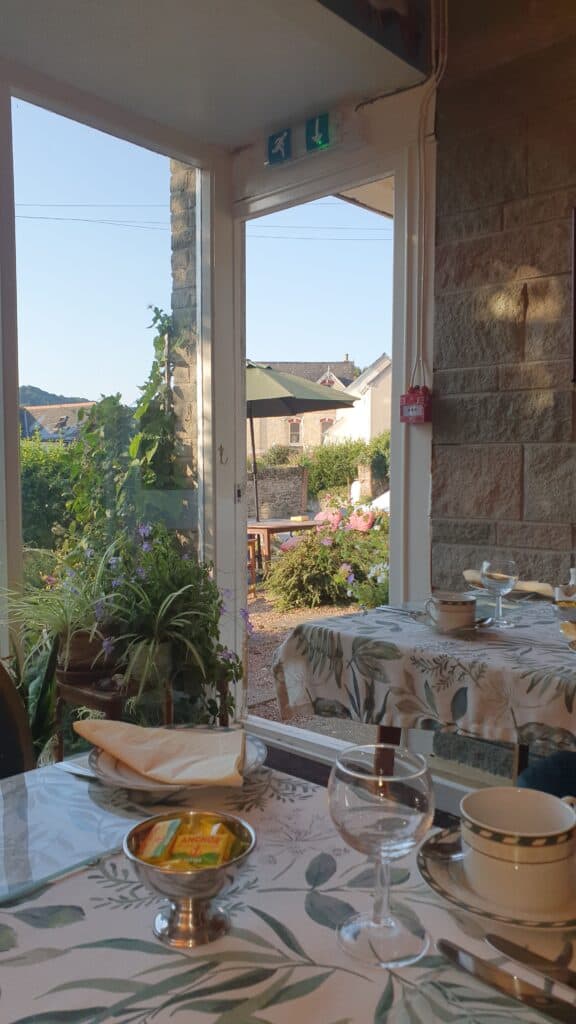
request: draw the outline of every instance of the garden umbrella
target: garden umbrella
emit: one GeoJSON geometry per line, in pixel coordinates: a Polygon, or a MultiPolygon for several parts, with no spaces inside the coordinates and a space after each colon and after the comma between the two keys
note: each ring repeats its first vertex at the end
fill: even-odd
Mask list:
{"type": "Polygon", "coordinates": [[[357,397],[324,385],[319,385],[296,375],[274,370],[269,366],[247,361],[246,376],[247,414],[250,424],[250,429],[255,493],[256,519],[259,520],[259,505],[257,481],[257,468],[253,418],[261,418],[296,415],[314,411],[328,410],[352,406],[357,397]]]}

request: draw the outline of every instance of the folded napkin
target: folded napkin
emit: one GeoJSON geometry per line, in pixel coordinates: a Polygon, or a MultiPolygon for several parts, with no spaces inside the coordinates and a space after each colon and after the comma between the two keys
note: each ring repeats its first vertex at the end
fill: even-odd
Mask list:
{"type": "MultiPolygon", "coordinates": [[[[552,586],[546,583],[534,581],[519,580],[514,587],[514,592],[520,592],[536,594],[544,598],[553,599],[554,595],[554,590],[552,586]]],[[[481,577],[481,573],[476,570],[464,570],[463,575],[467,583],[484,588],[481,577]]]]}
{"type": "Polygon", "coordinates": [[[74,730],[85,739],[143,776],[159,783],[186,786],[200,785],[238,786],[242,784],[242,771],[244,752],[244,733],[242,729],[226,731],[217,728],[210,730],[146,728],[131,724],[100,719],[88,719],[74,722],[74,730]]]}

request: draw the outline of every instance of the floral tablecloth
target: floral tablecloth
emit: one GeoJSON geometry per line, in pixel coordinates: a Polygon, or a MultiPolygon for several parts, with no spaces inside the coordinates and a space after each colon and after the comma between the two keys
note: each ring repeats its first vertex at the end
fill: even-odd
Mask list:
{"type": "Polygon", "coordinates": [[[296,627],[274,654],[273,671],[282,715],[285,720],[302,711],[384,725],[429,729],[446,727],[487,739],[532,744],[536,741],[567,747],[576,746],[576,656],[560,633],[554,607],[545,602],[517,604],[510,613],[516,619],[512,628],[504,630],[484,629],[453,636],[442,635],[405,609],[388,608],[304,623],[296,627]]]}
{"type": "MultiPolygon", "coordinates": [[[[262,768],[238,791],[207,792],[194,803],[239,812],[254,825],[258,846],[221,897],[232,918],[232,933],[216,942],[189,952],[171,951],[155,940],[150,928],[159,901],[136,880],[129,865],[119,853],[105,854],[97,861],[0,903],[0,1019],[3,1024],[95,1024],[114,1020],[120,1024],[176,1024],[190,1020],[234,1024],[282,1024],[286,1022],[429,1024],[446,1021],[503,1024],[511,1020],[544,1024],[545,1017],[502,996],[454,968],[434,951],[434,938],[447,937],[488,958],[492,958],[482,934],[496,925],[451,906],[433,893],[421,879],[413,857],[396,863],[393,875],[394,906],[407,923],[420,919],[432,938],[427,956],[412,967],[391,971],[368,968],[346,956],[336,945],[335,928],[344,917],[371,904],[372,869],[338,837],[328,815],[326,790],[262,768]]],[[[75,787],[88,813],[97,792],[101,818],[116,818],[123,798],[128,819],[146,816],[125,794],[110,793],[111,809],[107,812],[99,785],[63,778],[59,800],[75,787]]],[[[53,792],[53,831],[41,841],[58,842],[61,809],[53,792]]],[[[571,936],[557,931],[550,935],[555,956],[571,936]]]]}

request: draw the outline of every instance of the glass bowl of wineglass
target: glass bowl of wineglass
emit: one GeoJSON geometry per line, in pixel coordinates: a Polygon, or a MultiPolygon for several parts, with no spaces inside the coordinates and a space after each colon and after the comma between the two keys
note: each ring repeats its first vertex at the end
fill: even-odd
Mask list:
{"type": "Polygon", "coordinates": [[[481,580],[484,587],[495,596],[495,610],[493,628],[507,628],[513,625],[504,618],[502,611],[502,597],[513,590],[519,578],[519,568],[513,560],[497,557],[483,561],[481,569],[481,580]]]}
{"type": "Polygon", "coordinates": [[[427,951],[429,940],[422,926],[412,920],[403,922],[390,911],[390,861],[405,856],[421,841],[433,823],[434,800],[432,779],[423,756],[398,747],[384,744],[349,747],[339,754],[332,769],[328,785],[329,808],[333,822],[345,842],[354,849],[368,856],[374,864],[374,900],[372,913],[355,915],[341,924],[337,932],[339,944],[354,957],[370,964],[388,967],[405,965],[415,962],[427,951]]]}

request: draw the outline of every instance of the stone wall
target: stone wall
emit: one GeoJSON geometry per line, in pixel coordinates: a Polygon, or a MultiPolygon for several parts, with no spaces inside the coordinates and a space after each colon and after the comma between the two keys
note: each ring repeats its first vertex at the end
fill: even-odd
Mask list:
{"type": "MultiPolygon", "coordinates": [[[[261,519],[276,518],[285,518],[294,515],[305,515],[307,510],[308,472],[304,467],[267,467],[258,471],[258,490],[261,519]]],[[[246,497],[248,517],[252,518],[256,515],[253,480],[250,474],[247,481],[246,497]]]]}
{"type": "MultiPolygon", "coordinates": [[[[554,582],[568,578],[576,537],[576,423],[573,395],[570,309],[571,217],[576,201],[576,45],[573,4],[549,0],[556,26],[566,10],[565,40],[544,50],[533,51],[465,81],[452,77],[440,91],[437,106],[438,163],[434,354],[434,410],[432,484],[432,571],[434,586],[461,586],[463,567],[478,567],[483,557],[496,551],[517,559],[522,576],[554,582]]],[[[529,16],[518,10],[516,43],[530,30],[529,16]]],[[[464,32],[463,8],[473,12],[479,6],[457,0],[458,32],[464,32]]],[[[489,53],[482,58],[480,41],[473,42],[478,65],[489,63],[489,53]]],[[[455,54],[466,42],[452,33],[450,46],[455,54]]],[[[498,28],[491,23],[486,30],[486,47],[498,28]]],[[[491,6],[491,20],[498,19],[497,7],[491,6]]]]}
{"type": "MultiPolygon", "coordinates": [[[[179,469],[183,477],[189,479],[191,489],[195,489],[196,477],[198,432],[197,413],[197,309],[195,252],[196,248],[196,205],[197,171],[185,164],[172,160],[170,166],[171,254],[172,270],[172,313],[175,326],[182,343],[174,375],[174,399],[176,418],[176,432],[180,448],[179,469]]],[[[195,512],[195,529],[191,529],[190,519],[184,528],[189,536],[197,535],[197,502],[192,501],[195,512]]]]}

